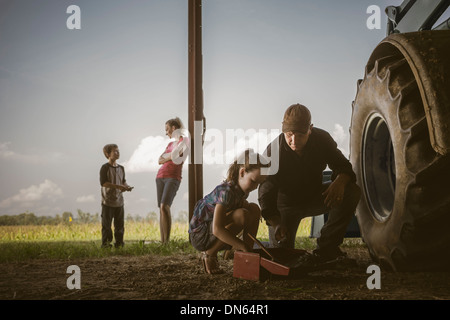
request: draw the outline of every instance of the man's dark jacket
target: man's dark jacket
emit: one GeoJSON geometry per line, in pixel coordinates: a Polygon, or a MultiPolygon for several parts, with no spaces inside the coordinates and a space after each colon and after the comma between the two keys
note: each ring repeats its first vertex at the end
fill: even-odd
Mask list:
{"type": "MultiPolygon", "coordinates": [[[[351,164],[338,148],[336,143],[327,131],[313,127],[308,141],[305,147],[301,157],[294,152],[285,141],[284,134],[280,134],[278,138],[279,148],[279,168],[277,173],[268,177],[265,182],[260,185],[258,198],[261,208],[261,215],[267,220],[275,215],[279,215],[278,206],[292,206],[307,205],[311,199],[322,193],[322,180],[323,172],[327,166],[332,170],[332,181],[340,174],[344,173],[350,176],[352,182],[356,182],[356,177],[351,164]]],[[[269,145],[264,153],[268,156],[273,156],[271,153],[271,145],[269,145]]]]}

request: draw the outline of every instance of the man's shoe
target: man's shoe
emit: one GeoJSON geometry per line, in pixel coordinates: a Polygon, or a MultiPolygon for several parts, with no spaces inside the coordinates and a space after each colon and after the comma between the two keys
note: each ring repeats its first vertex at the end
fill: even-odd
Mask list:
{"type": "Polygon", "coordinates": [[[342,251],[337,246],[337,248],[330,250],[316,249],[312,252],[316,257],[318,263],[323,264],[336,264],[342,266],[348,266],[355,265],[356,261],[355,260],[348,257],[346,253],[342,251]]]}

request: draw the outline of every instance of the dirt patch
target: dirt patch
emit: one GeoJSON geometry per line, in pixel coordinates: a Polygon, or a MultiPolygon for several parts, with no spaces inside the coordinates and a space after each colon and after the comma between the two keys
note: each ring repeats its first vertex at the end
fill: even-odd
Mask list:
{"type": "Polygon", "coordinates": [[[300,279],[291,280],[270,279],[263,281],[250,281],[233,278],[233,260],[220,260],[221,266],[225,270],[224,274],[214,276],[203,274],[197,254],[182,254],[170,256],[154,256],[128,257],[120,256],[98,259],[60,260],[35,260],[19,263],[0,263],[0,299],[78,300],[120,299],[183,300],[214,300],[218,299],[231,300],[288,300],[307,299],[311,300],[338,299],[450,299],[450,272],[420,273],[398,273],[381,271],[381,289],[369,290],[365,284],[370,275],[366,273],[367,267],[372,264],[366,250],[361,248],[346,249],[348,256],[357,260],[357,265],[346,270],[330,270],[313,272],[300,279]],[[81,290],[69,290],[65,284],[69,276],[66,272],[68,265],[79,265],[81,272],[81,290]]]}

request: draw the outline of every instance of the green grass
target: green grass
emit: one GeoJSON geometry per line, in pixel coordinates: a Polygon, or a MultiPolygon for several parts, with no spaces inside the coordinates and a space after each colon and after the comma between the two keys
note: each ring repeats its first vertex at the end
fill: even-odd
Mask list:
{"type": "MultiPolygon", "coordinates": [[[[163,246],[160,242],[159,222],[138,222],[126,221],[125,226],[125,247],[120,249],[101,249],[101,223],[48,225],[40,226],[0,226],[0,262],[21,261],[33,259],[55,259],[98,258],[116,255],[144,255],[149,254],[168,255],[180,253],[196,253],[188,241],[188,223],[173,223],[171,233],[171,241],[163,246]]],[[[315,248],[315,239],[309,239],[311,218],[302,220],[297,233],[296,246],[309,250],[315,248]]],[[[268,241],[268,231],[264,221],[260,226],[257,237],[260,241],[268,241]]]]}

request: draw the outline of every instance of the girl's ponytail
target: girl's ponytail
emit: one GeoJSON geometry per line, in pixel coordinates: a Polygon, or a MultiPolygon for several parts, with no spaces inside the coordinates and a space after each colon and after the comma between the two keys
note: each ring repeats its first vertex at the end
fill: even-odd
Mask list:
{"type": "Polygon", "coordinates": [[[237,184],[239,173],[239,171],[242,166],[237,163],[237,161],[234,161],[234,163],[230,165],[229,169],[228,169],[226,181],[235,184],[237,184]]]}

